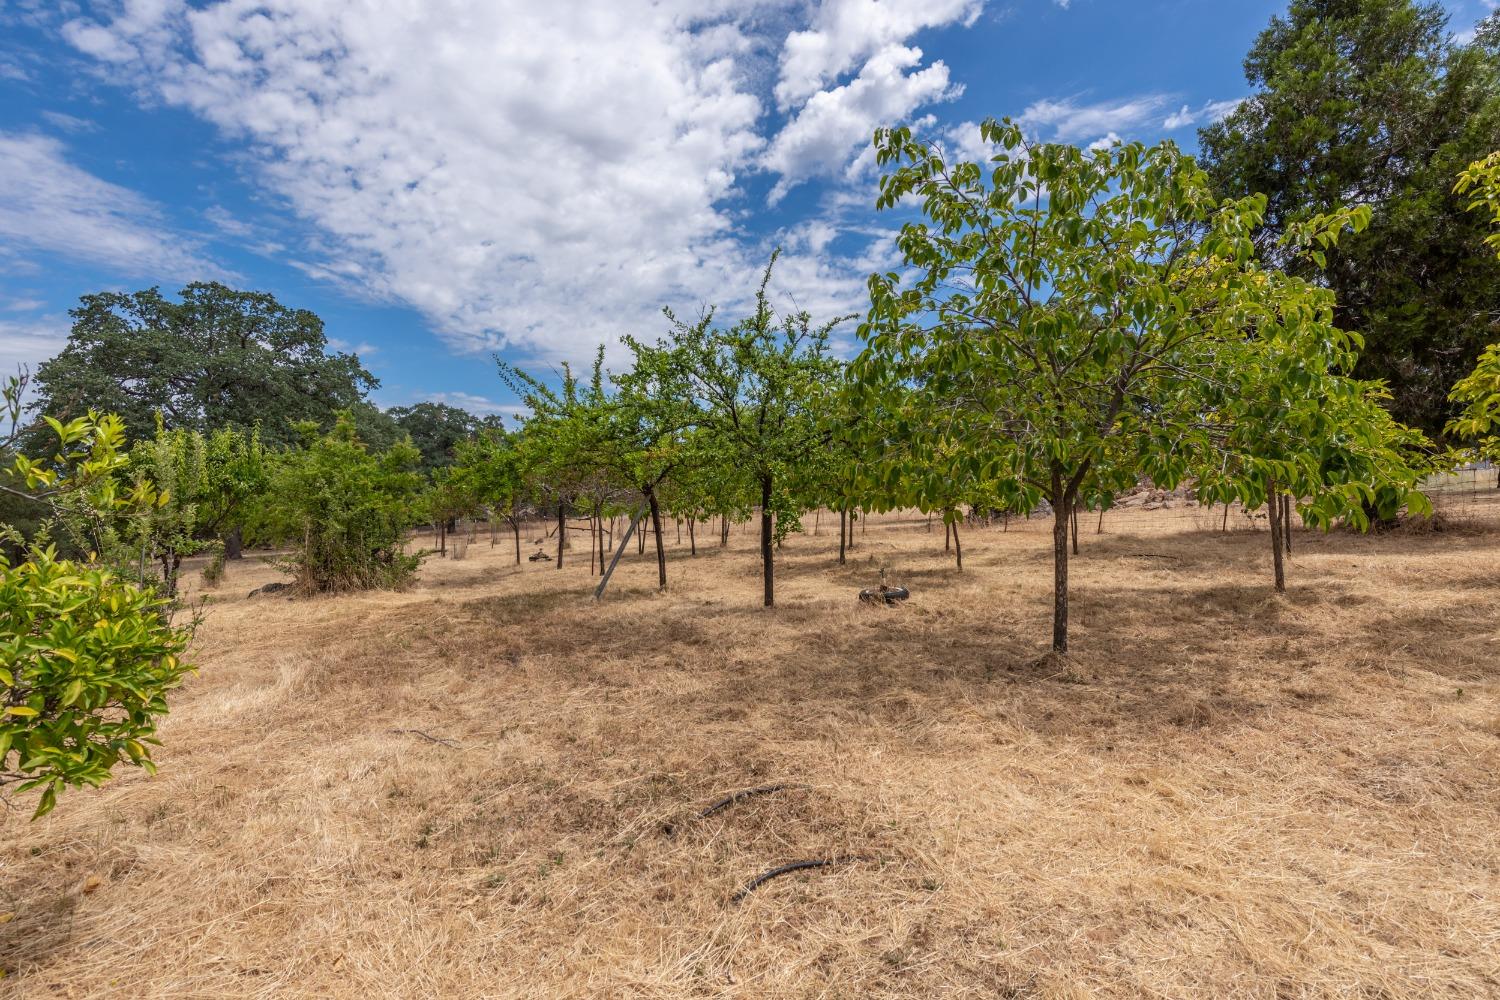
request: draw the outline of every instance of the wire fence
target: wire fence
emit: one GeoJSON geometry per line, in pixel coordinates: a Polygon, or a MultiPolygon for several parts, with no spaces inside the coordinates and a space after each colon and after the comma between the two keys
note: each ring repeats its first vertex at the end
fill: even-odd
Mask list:
{"type": "MultiPolygon", "coordinates": [[[[1080,511],[1078,527],[1080,534],[1120,532],[1162,534],[1200,531],[1231,532],[1270,531],[1266,508],[1246,509],[1238,504],[1201,505],[1187,489],[1169,491],[1146,488],[1123,497],[1108,512],[1080,511]]],[[[1437,527],[1469,526],[1500,528],[1500,485],[1496,485],[1500,470],[1488,463],[1460,468],[1449,474],[1430,477],[1421,487],[1433,504],[1437,527]]],[[[1054,523],[1049,511],[1027,518],[998,516],[982,523],[1008,531],[1050,532],[1054,523]]],[[[1294,510],[1291,523],[1295,530],[1304,527],[1294,510]]]]}

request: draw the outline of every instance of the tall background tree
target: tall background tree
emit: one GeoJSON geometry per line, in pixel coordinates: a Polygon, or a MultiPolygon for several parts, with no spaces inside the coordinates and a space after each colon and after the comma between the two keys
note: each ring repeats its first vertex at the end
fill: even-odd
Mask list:
{"type": "Polygon", "coordinates": [[[467,411],[444,403],[425,401],[409,406],[391,408],[385,412],[394,422],[398,430],[407,434],[420,453],[423,470],[430,473],[434,470],[452,465],[455,458],[454,452],[458,444],[471,438],[486,423],[467,411]]]}
{"type": "Polygon", "coordinates": [[[70,314],[74,320],[66,348],[36,371],[33,411],[62,418],[92,410],[119,414],[132,435],[148,436],[159,412],[167,429],[185,428],[205,432],[227,426],[247,430],[259,424],[267,445],[291,444],[298,438],[292,424],[304,420],[331,427],[337,411],[355,406],[378,382],[352,354],[330,353],[321,320],[311,311],[286,307],[268,293],[238,291],[217,283],[193,283],[183,289],[177,302],[153,288],[138,292],[87,294],[70,314]]]}
{"type": "Polygon", "coordinates": [[[1256,246],[1266,261],[1305,278],[1316,276],[1316,263],[1285,254],[1277,241],[1291,224],[1342,205],[1372,207],[1371,224],[1329,250],[1323,280],[1336,294],[1335,324],[1366,339],[1355,376],[1388,381],[1392,395],[1389,406],[1398,420],[1438,435],[1457,409],[1446,398],[1454,381],[1472,368],[1484,345],[1494,340],[1500,316],[1500,262],[1482,249],[1487,228],[1452,188],[1461,169],[1500,145],[1500,24],[1495,15],[1481,25],[1473,41],[1458,45],[1449,35],[1448,15],[1439,4],[1405,0],[1293,0],[1285,15],[1274,17],[1244,60],[1245,75],[1255,91],[1232,115],[1201,132],[1202,162],[1221,196],[1267,195],[1267,208],[1256,246]]]}

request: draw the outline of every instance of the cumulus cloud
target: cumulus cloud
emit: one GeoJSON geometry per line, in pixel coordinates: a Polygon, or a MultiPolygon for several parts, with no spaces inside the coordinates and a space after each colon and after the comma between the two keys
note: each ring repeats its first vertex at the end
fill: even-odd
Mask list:
{"type": "Polygon", "coordinates": [[[775,88],[776,103],[784,110],[801,104],[875,53],[905,41],[922,29],[956,23],[972,24],[982,11],[983,0],[825,0],[817,9],[808,29],[789,33],[782,50],[780,77],[775,88]]]}
{"type": "Polygon", "coordinates": [[[892,45],[873,56],[849,84],[815,94],[773,141],[762,162],[781,176],[769,197],[774,204],[794,185],[813,176],[835,174],[846,167],[855,148],[868,144],[876,125],[904,120],[921,105],[958,96],[963,89],[950,83],[948,67],[942,61],[910,74],[904,71],[921,63],[921,50],[892,45]]]}
{"type": "Polygon", "coordinates": [[[68,259],[105,266],[132,277],[169,279],[223,276],[224,271],[200,253],[196,242],[167,226],[161,208],[135,192],[102,179],[69,162],[63,145],[57,139],[37,134],[0,132],[0,253],[24,264],[30,251],[53,253],[68,259]]]}
{"type": "MultiPolygon", "coordinates": [[[[196,113],[246,144],[260,177],[321,233],[323,244],[287,262],[313,275],[416,307],[460,350],[515,346],[545,358],[578,357],[599,341],[658,328],[661,303],[696,304],[750,289],[770,247],[739,229],[740,177],[775,163],[802,176],[827,169],[838,157],[804,125],[767,146],[764,112],[740,60],[749,43],[738,21],[748,6],[728,0],[530,2],[382,4],[372,0],[222,0],[204,5],[174,0],[131,0],[115,21],[70,21],[64,32],[76,47],[99,58],[113,77],[196,113]]],[[[843,156],[874,127],[869,115],[949,91],[946,66],[900,76],[905,50],[895,49],[808,119],[837,129],[843,156]]],[[[775,286],[802,301],[846,308],[863,294],[863,277],[850,261],[797,262],[789,253],[775,286]]]]}

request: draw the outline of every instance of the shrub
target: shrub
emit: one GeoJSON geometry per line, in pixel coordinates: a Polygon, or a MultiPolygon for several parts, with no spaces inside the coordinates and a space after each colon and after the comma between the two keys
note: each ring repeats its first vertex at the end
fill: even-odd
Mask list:
{"type": "Polygon", "coordinates": [[[164,697],[191,668],[179,660],[190,640],[191,628],[174,626],[164,614],[165,599],[118,579],[107,569],[56,559],[54,549],[32,550],[26,560],[15,564],[0,555],[0,701],[0,784],[18,783],[18,791],[42,788],[37,817],[51,810],[62,788],[100,785],[122,759],[154,773],[150,752],[158,719],[168,711],[164,697]]]}
{"type": "Polygon", "coordinates": [[[410,583],[420,560],[402,549],[406,532],[413,524],[423,478],[415,470],[421,454],[408,442],[400,442],[383,453],[373,454],[356,438],[352,422],[345,414],[329,434],[311,438],[305,448],[283,454],[276,462],[260,514],[262,534],[295,550],[280,565],[296,577],[295,587],[304,594],[397,587],[410,583]]]}
{"type": "Polygon", "coordinates": [[[202,570],[202,578],[205,588],[215,588],[223,580],[226,567],[226,552],[223,543],[216,543],[209,559],[202,570]]]}

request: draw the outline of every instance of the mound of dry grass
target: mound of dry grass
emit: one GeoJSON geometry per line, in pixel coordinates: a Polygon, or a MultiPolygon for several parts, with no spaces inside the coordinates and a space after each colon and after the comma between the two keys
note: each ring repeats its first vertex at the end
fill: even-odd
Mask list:
{"type": "Polygon", "coordinates": [[[972,997],[1472,997],[1500,995],[1500,717],[1497,534],[1298,537],[1288,596],[1270,593],[1264,533],[1141,534],[1120,514],[1075,563],[1074,654],[1064,663],[1045,656],[1051,566],[1041,524],[965,533],[965,571],[955,572],[920,519],[878,519],[841,569],[828,536],[787,540],[775,612],[756,607],[758,569],[748,535],[692,558],[673,548],[670,593],[654,593],[654,558],[628,555],[603,605],[590,602],[587,566],[511,565],[507,548],[475,544],[464,561],[430,561],[416,590],[301,601],[239,596],[274,577],[268,568],[232,564],[196,646],[202,671],[176,699],[156,780],[129,774],[96,793],[72,793],[42,822],[7,817],[0,954],[12,988],[27,996],[972,997]],[[885,567],[914,594],[900,609],[861,607],[853,597],[885,567]],[[785,862],[818,857],[846,863],[785,875],[732,902],[749,878],[785,862]],[[807,786],[747,797],[706,817],[697,813],[730,791],[773,783],[807,786]]]}

